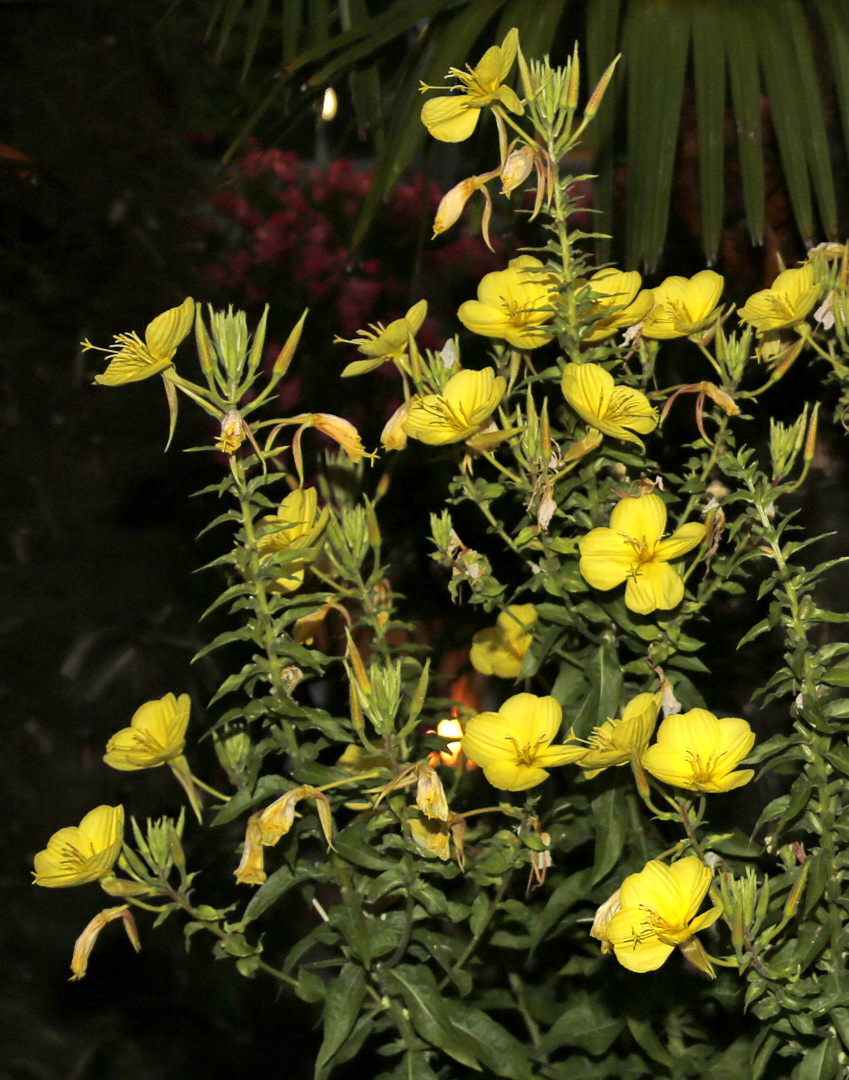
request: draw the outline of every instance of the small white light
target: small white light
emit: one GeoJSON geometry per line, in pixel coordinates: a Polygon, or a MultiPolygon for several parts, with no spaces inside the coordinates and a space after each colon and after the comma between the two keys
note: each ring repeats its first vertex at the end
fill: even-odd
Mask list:
{"type": "Polygon", "coordinates": [[[321,119],[328,122],[334,119],[337,113],[338,105],[337,95],[332,87],[327,87],[324,94],[321,111],[321,119]]]}

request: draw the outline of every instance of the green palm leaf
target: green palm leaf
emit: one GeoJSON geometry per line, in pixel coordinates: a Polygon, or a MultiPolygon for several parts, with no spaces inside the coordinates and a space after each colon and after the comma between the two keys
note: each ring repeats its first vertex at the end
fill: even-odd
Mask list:
{"type": "Polygon", "coordinates": [[[741,185],[748,229],[757,243],[764,233],[764,158],[761,113],[765,91],[795,222],[806,240],[818,231],[833,237],[840,226],[829,147],[825,102],[835,97],[845,143],[849,146],[849,21],[846,0],[716,0],[554,0],[399,0],[380,5],[371,0],[218,0],[212,26],[222,52],[240,42],[242,75],[256,80],[254,108],[236,141],[241,140],[290,84],[307,82],[317,90],[346,75],[361,132],[370,131],[379,153],[375,184],[355,236],[361,238],[376,208],[413,159],[426,138],[419,119],[418,81],[439,84],[449,66],[461,66],[516,25],[527,55],[570,51],[573,38],[583,39],[591,85],[618,51],[624,59],[591,135],[597,171],[596,206],[602,213],[601,228],[609,228],[613,171],[616,164],[616,101],[627,122],[626,263],[654,265],[663,247],[668,225],[685,88],[691,70],[696,115],[701,239],[710,260],[719,246],[726,202],[726,131],[729,108],[736,126],[741,185]],[[273,31],[282,33],[280,64],[262,87],[257,65],[273,31]],[[388,77],[376,54],[390,44],[404,45],[404,54],[388,77]],[[831,70],[822,70],[823,37],[831,70]]]}

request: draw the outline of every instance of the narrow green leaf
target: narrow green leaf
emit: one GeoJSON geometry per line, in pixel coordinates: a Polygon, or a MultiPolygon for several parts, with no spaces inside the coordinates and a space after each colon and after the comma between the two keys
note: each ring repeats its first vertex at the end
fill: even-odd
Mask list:
{"type": "Polygon", "coordinates": [[[322,1080],[329,1075],[332,1058],[348,1038],[359,1015],[366,989],[364,972],[361,967],[351,964],[346,964],[328,990],[325,1001],[323,1019],[323,1040],[317,1055],[314,1073],[315,1080],[322,1080]]]}
{"type": "Polygon", "coordinates": [[[793,1080],[834,1080],[843,1072],[838,1063],[839,1046],[836,1039],[832,1037],[824,1040],[812,1050],[806,1050],[800,1063],[793,1074],[793,1080]]]}
{"type": "Polygon", "coordinates": [[[593,885],[600,881],[616,864],[622,854],[628,829],[628,813],[624,788],[614,782],[592,801],[592,818],[595,835],[594,866],[592,881],[593,885]]]}
{"type": "Polygon", "coordinates": [[[797,80],[795,48],[790,33],[789,8],[787,0],[780,0],[778,4],[758,5],[754,9],[756,32],[753,43],[757,46],[765,83],[771,106],[771,114],[788,191],[797,224],[804,237],[810,237],[814,231],[812,202],[805,148],[806,137],[803,129],[809,115],[804,96],[807,89],[797,80]],[[792,70],[793,78],[787,78],[792,70]]]}
{"type": "Polygon", "coordinates": [[[484,1012],[459,1006],[450,1010],[452,1027],[473,1041],[476,1055],[484,1067],[488,1068],[492,1074],[510,1080],[534,1080],[528,1056],[528,1051],[516,1038],[484,1012]]]}
{"type": "Polygon", "coordinates": [[[831,74],[834,80],[844,136],[844,150],[849,148],[849,24],[847,20],[844,0],[815,0],[825,31],[821,38],[827,42],[829,53],[831,57],[831,74]]]}
{"type": "MultiPolygon", "coordinates": [[[[593,200],[594,209],[600,212],[598,227],[601,232],[608,232],[611,226],[614,159],[614,126],[617,92],[623,81],[617,72],[588,131],[593,148],[593,171],[599,175],[594,187],[593,200]]],[[[586,16],[586,54],[589,85],[594,86],[618,52],[618,32],[620,12],[620,0],[589,0],[586,16]]],[[[604,239],[597,241],[597,256],[602,263],[609,258],[610,242],[604,239]]],[[[627,59],[623,58],[620,68],[627,64],[627,59]]]]}
{"type": "Polygon", "coordinates": [[[723,5],[723,23],[731,93],[738,136],[738,151],[746,219],[751,236],[756,243],[762,243],[765,215],[765,187],[762,134],[760,81],[757,57],[752,47],[755,31],[750,8],[731,0],[723,5]]]}
{"type": "Polygon", "coordinates": [[[721,232],[724,196],[725,68],[725,50],[720,22],[724,17],[724,4],[697,2],[693,8],[692,32],[699,159],[699,177],[702,241],[710,264],[715,260],[721,232]]]}
{"type": "Polygon", "coordinates": [[[628,99],[628,155],[630,164],[626,245],[628,266],[641,262],[653,267],[664,243],[671,198],[672,182],[690,35],[689,3],[632,3],[627,10],[622,51],[627,59],[628,99]],[[663,62],[658,64],[656,48],[659,41],[663,41],[663,62]]]}
{"type": "Polygon", "coordinates": [[[294,872],[289,866],[284,864],[271,874],[265,882],[255,891],[242,916],[242,923],[247,923],[259,917],[288,892],[307,881],[315,882],[319,876],[316,867],[299,865],[294,872]]]}
{"type": "Polygon", "coordinates": [[[570,876],[555,889],[535,923],[532,935],[530,950],[534,951],[544,938],[547,932],[574,906],[585,899],[591,882],[591,870],[588,868],[570,876]]]}

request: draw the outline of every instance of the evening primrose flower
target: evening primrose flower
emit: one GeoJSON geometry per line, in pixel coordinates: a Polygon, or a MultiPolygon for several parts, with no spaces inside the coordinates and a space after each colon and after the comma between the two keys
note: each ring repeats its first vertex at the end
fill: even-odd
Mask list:
{"type": "Polygon", "coordinates": [[[132,718],[129,727],[122,729],[110,738],[106,746],[105,763],[118,770],[132,771],[155,767],[172,761],[183,753],[191,703],[189,695],[183,693],[177,699],[172,692],[159,699],[147,702],[138,708],[132,718]]]}
{"type": "Polygon", "coordinates": [[[643,442],[633,433],[648,434],[656,428],[658,421],[657,410],[651,406],[643,393],[635,389],[615,384],[613,377],[607,370],[593,363],[570,363],[565,366],[561,382],[561,389],[567,402],[589,426],[609,436],[633,443],[643,449],[643,442]]]}
{"type": "Polygon", "coordinates": [[[588,780],[608,767],[625,765],[632,761],[639,761],[647,746],[655,727],[663,696],[663,691],[639,694],[625,706],[621,718],[609,719],[593,730],[584,746],[573,747],[575,756],[571,759],[584,770],[588,780]]]}
{"type": "Polygon", "coordinates": [[[626,878],[619,891],[618,901],[619,909],[612,914],[601,929],[620,963],[629,970],[640,973],[655,970],[661,966],[677,946],[683,946],[698,932],[713,924],[722,912],[717,906],[697,916],[711,881],[711,871],[698,857],[688,856],[670,865],[654,860],[648,862],[643,870],[626,878]]]}
{"type": "MultiPolygon", "coordinates": [[[[178,346],[191,330],[194,319],[194,299],[188,298],[179,306],[165,311],[150,322],[146,328],[144,341],[134,332],[116,335],[114,339],[115,345],[111,348],[98,350],[106,353],[110,362],[105,372],[95,376],[95,382],[101,385],[115,386],[145,379],[162,372],[171,365],[178,346]]],[[[82,343],[85,350],[98,348],[87,340],[82,343]]]]}
{"type": "MultiPolygon", "coordinates": [[[[431,135],[440,141],[455,142],[463,141],[471,136],[475,129],[482,109],[487,106],[501,106],[517,115],[523,114],[523,106],[515,91],[503,84],[513,65],[518,47],[518,31],[514,28],[507,33],[500,46],[494,46],[487,50],[476,67],[464,71],[454,68],[449,69],[448,76],[457,80],[460,93],[432,98],[422,108],[421,119],[431,135]]],[[[441,89],[421,83],[421,90],[441,89]]]]}
{"type": "Polygon", "coordinates": [[[503,339],[515,349],[528,350],[539,348],[550,340],[553,332],[542,328],[552,320],[552,308],[558,294],[556,280],[541,261],[531,256],[523,255],[509,261],[507,269],[486,274],[479,283],[477,290],[478,299],[464,302],[458,310],[458,318],[471,332],[484,336],[503,339]]]}
{"type": "Polygon", "coordinates": [[[580,560],[579,569],[585,580],[593,587],[605,590],[613,588],[626,581],[625,604],[630,610],[640,614],[648,614],[657,609],[668,610],[680,603],[684,595],[684,582],[669,563],[690,551],[704,540],[706,531],[703,523],[687,522],[668,538],[662,539],[667,517],[666,506],[658,495],[650,493],[639,497],[623,497],[613,510],[610,519],[610,527],[595,528],[579,541],[580,560]]]}
{"type": "Polygon", "coordinates": [[[120,852],[123,840],[124,812],[123,806],[101,805],[89,812],[77,826],[62,828],[51,836],[45,849],[37,853],[34,860],[34,883],[46,887],[67,887],[102,880],[110,875],[120,852]]]}
{"type": "Polygon", "coordinates": [[[81,980],[86,974],[90,955],[100,933],[108,924],[116,919],[121,918],[126,933],[135,951],[139,952],[141,947],[134,919],[128,904],[105,909],[96,915],[86,926],[75,942],[71,964],[72,975],[70,981],[81,980]]]}
{"type": "Polygon", "coordinates": [[[470,655],[472,666],[483,675],[495,675],[505,678],[516,678],[533,636],[531,628],[537,619],[537,611],[533,604],[510,605],[498,616],[495,626],[477,632],[473,637],[470,655]]]}
{"type": "Polygon", "coordinates": [[[334,343],[342,343],[353,344],[366,359],[354,361],[346,366],[342,372],[342,377],[356,376],[375,369],[388,360],[401,366],[407,358],[411,341],[419,331],[427,314],[427,301],[421,300],[410,308],[403,318],[395,320],[385,327],[380,323],[370,324],[368,329],[359,330],[355,339],[334,338],[334,343]]]}
{"type": "Polygon", "coordinates": [[[490,367],[479,371],[465,370],[459,371],[446,382],[441,393],[414,397],[409,404],[406,417],[400,425],[406,435],[431,445],[440,445],[463,441],[472,436],[488,421],[504,394],[507,381],[501,376],[496,376],[490,367]]]}
{"type": "Polygon", "coordinates": [[[760,291],[751,296],[738,313],[740,319],[750,323],[761,334],[788,328],[803,321],[812,309],[819,291],[814,282],[814,272],[811,264],[807,263],[798,269],[788,269],[779,274],[769,289],[760,291]]]}
{"type": "MultiPolygon", "coordinates": [[[[261,561],[272,560],[279,554],[288,555],[314,547],[325,528],[329,512],[326,507],[317,513],[317,491],[313,488],[294,490],[283,499],[276,514],[262,519],[263,525],[283,527],[261,536],[257,545],[261,561]]],[[[304,556],[287,561],[282,567],[284,573],[275,580],[275,586],[282,591],[294,591],[302,584],[308,559],[304,556]]]]}
{"type": "Polygon", "coordinates": [[[597,271],[587,282],[595,295],[592,301],[592,312],[600,317],[580,334],[584,343],[596,343],[612,337],[619,329],[632,326],[642,321],[654,304],[654,291],[647,289],[641,290],[642,278],[637,271],[624,272],[610,267],[597,271]]]}
{"type": "Polygon", "coordinates": [[[663,782],[703,794],[726,792],[748,783],[754,776],[754,769],[737,770],[737,766],[747,756],[755,741],[755,736],[747,722],[738,718],[719,718],[702,708],[695,708],[686,713],[667,717],[658,728],[656,742],[642,754],[642,763],[646,770],[663,782]]]}
{"type": "Polygon", "coordinates": [[[710,270],[703,270],[689,278],[675,276],[667,278],[653,289],[654,305],[642,322],[642,337],[652,339],[668,339],[692,335],[704,330],[715,317],[716,309],[724,284],[724,277],[710,270]]]}
{"type": "Polygon", "coordinates": [[[541,783],[548,777],[548,767],[566,763],[573,759],[573,748],[550,745],[560,729],[562,710],[560,704],[552,697],[521,693],[506,700],[497,712],[483,712],[467,721],[462,741],[462,749],[466,756],[481,767],[487,780],[496,788],[513,791],[525,790],[541,783]]]}

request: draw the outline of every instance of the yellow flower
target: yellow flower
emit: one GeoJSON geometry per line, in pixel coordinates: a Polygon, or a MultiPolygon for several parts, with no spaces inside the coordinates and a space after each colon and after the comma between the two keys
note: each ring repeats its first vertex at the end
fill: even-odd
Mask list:
{"type": "Polygon", "coordinates": [[[416,805],[420,812],[427,818],[445,821],[449,818],[449,809],[442,782],[434,768],[425,763],[419,763],[413,771],[417,781],[416,796],[416,805]]]}
{"type": "Polygon", "coordinates": [[[811,310],[817,298],[819,290],[815,284],[813,268],[809,262],[800,268],[784,270],[775,280],[770,288],[755,293],[738,312],[740,319],[752,324],[759,334],[791,327],[805,319],[811,310]]]}
{"type": "MultiPolygon", "coordinates": [[[[99,350],[105,352],[111,361],[103,374],[95,375],[95,382],[102,385],[115,386],[144,379],[160,373],[170,366],[178,346],[188,334],[193,324],[194,316],[194,300],[188,297],[180,306],[170,309],[153,319],[146,328],[144,341],[134,332],[116,335],[114,340],[117,347],[99,350]]],[[[82,344],[85,350],[97,348],[86,340],[82,344]]]]}
{"type": "Polygon", "coordinates": [[[676,276],[667,278],[658,286],[654,288],[654,305],[644,319],[642,326],[642,336],[651,339],[667,339],[691,335],[705,329],[715,316],[716,309],[724,284],[724,277],[710,270],[703,270],[689,279],[676,276]]]}
{"type": "Polygon", "coordinates": [[[412,839],[424,854],[437,857],[442,861],[447,861],[450,857],[450,846],[451,832],[448,825],[443,820],[427,818],[410,818],[409,825],[412,839]]]}
{"type": "Polygon", "coordinates": [[[530,630],[538,618],[534,604],[509,605],[498,617],[495,626],[479,631],[474,635],[470,652],[470,660],[475,669],[484,675],[495,675],[505,678],[517,678],[522,662],[534,636],[530,630]]]}
{"type": "Polygon", "coordinates": [[[477,291],[478,299],[464,302],[458,310],[458,318],[471,332],[484,336],[503,339],[514,348],[521,350],[535,349],[547,343],[553,334],[540,328],[551,321],[553,314],[552,307],[558,295],[555,279],[539,260],[531,256],[520,256],[509,261],[507,269],[486,274],[479,283],[477,291]]]}
{"type": "Polygon", "coordinates": [[[611,945],[619,962],[629,970],[640,973],[655,970],[661,966],[677,946],[683,945],[701,930],[713,924],[721,913],[717,906],[698,916],[697,914],[711,883],[711,871],[696,856],[688,856],[670,865],[654,860],[647,863],[643,870],[626,878],[619,891],[619,910],[610,916],[603,929],[604,937],[611,945]]]}
{"type": "Polygon", "coordinates": [[[490,367],[479,371],[463,370],[452,376],[443,387],[442,393],[419,396],[412,399],[401,427],[406,435],[432,445],[441,445],[465,440],[475,434],[488,421],[504,394],[507,381],[501,376],[496,376],[490,367]]]}
{"type": "MultiPolygon", "coordinates": [[[[262,536],[257,543],[261,560],[274,560],[278,553],[287,556],[299,551],[310,549],[316,544],[326,525],[328,514],[327,507],[317,514],[317,491],[313,488],[294,490],[282,500],[276,515],[262,519],[262,524],[269,526],[282,526],[282,530],[275,530],[262,536]]],[[[285,561],[283,575],[275,580],[275,586],[283,591],[294,591],[302,584],[308,557],[304,556],[285,561]]]]}
{"type": "Polygon", "coordinates": [[[688,552],[703,541],[706,530],[701,523],[687,522],[665,540],[661,539],[666,525],[667,510],[659,496],[652,493],[635,498],[625,496],[612,510],[609,527],[595,528],[579,542],[580,560],[579,569],[586,581],[596,589],[611,589],[626,581],[625,604],[630,610],[640,614],[648,614],[657,609],[669,610],[680,604],[684,594],[684,582],[669,563],[688,552]]]}
{"type": "Polygon", "coordinates": [[[562,714],[561,705],[552,697],[521,693],[506,700],[497,712],[485,712],[472,717],[466,724],[461,746],[465,755],[481,767],[487,780],[496,788],[514,791],[524,790],[538,785],[548,777],[547,768],[572,760],[574,748],[550,745],[560,729],[562,714]]]}
{"type": "Polygon", "coordinates": [[[371,324],[369,329],[360,330],[354,339],[334,338],[334,343],[346,343],[355,345],[366,359],[349,363],[342,372],[343,377],[358,375],[373,370],[386,361],[402,364],[407,357],[411,341],[421,328],[427,313],[427,301],[421,300],[410,308],[404,317],[393,321],[386,327],[379,323],[371,324]]]}
{"type": "Polygon", "coordinates": [[[231,410],[222,418],[220,434],[215,444],[218,450],[229,455],[233,455],[246,439],[247,431],[241,413],[237,410],[231,410]]]}
{"type": "Polygon", "coordinates": [[[189,695],[183,693],[176,699],[173,693],[168,693],[163,698],[145,703],[135,712],[128,727],[120,730],[108,740],[104,762],[118,770],[138,770],[158,766],[171,761],[182,754],[185,743],[185,734],[189,718],[191,704],[189,695]]]}
{"type": "Polygon", "coordinates": [[[120,852],[123,840],[124,806],[101,805],[89,812],[76,827],[67,827],[59,830],[49,839],[46,849],[36,854],[34,861],[34,883],[46,887],[65,887],[98,881],[110,875],[120,852]]]}
{"type": "Polygon", "coordinates": [[[564,370],[561,383],[563,395],[569,404],[587,424],[607,435],[633,443],[643,449],[643,443],[633,432],[646,434],[654,430],[658,422],[657,410],[651,406],[643,392],[624,386],[617,386],[611,374],[600,366],[592,363],[568,363],[564,370]]]}
{"type": "Polygon", "coordinates": [[[602,341],[614,335],[618,329],[635,325],[643,320],[654,304],[653,290],[641,290],[642,277],[635,271],[625,272],[609,267],[596,272],[587,282],[595,295],[592,301],[592,312],[599,318],[581,334],[583,342],[590,343],[602,341]]]}
{"type": "MultiPolygon", "coordinates": [[[[476,67],[462,71],[452,67],[447,74],[458,81],[461,92],[455,95],[432,98],[423,105],[420,119],[433,137],[444,142],[459,142],[469,138],[475,129],[482,108],[491,105],[499,105],[518,115],[523,114],[523,106],[515,91],[503,84],[513,66],[518,46],[518,31],[514,28],[507,33],[500,46],[494,46],[487,50],[476,67]]],[[[422,91],[438,88],[421,84],[422,91]]]]}
{"type": "Polygon", "coordinates": [[[735,771],[739,763],[747,756],[756,738],[747,721],[737,718],[718,718],[707,710],[695,708],[685,714],[667,716],[658,729],[656,742],[643,753],[642,762],[647,771],[661,781],[704,794],[730,791],[749,782],[754,777],[754,769],[735,771]]]}
{"type": "Polygon", "coordinates": [[[636,696],[625,706],[621,719],[608,719],[591,733],[586,746],[574,748],[575,756],[571,759],[582,768],[589,779],[610,766],[620,766],[641,758],[654,730],[663,697],[663,691],[653,693],[644,693],[636,696]]]}

